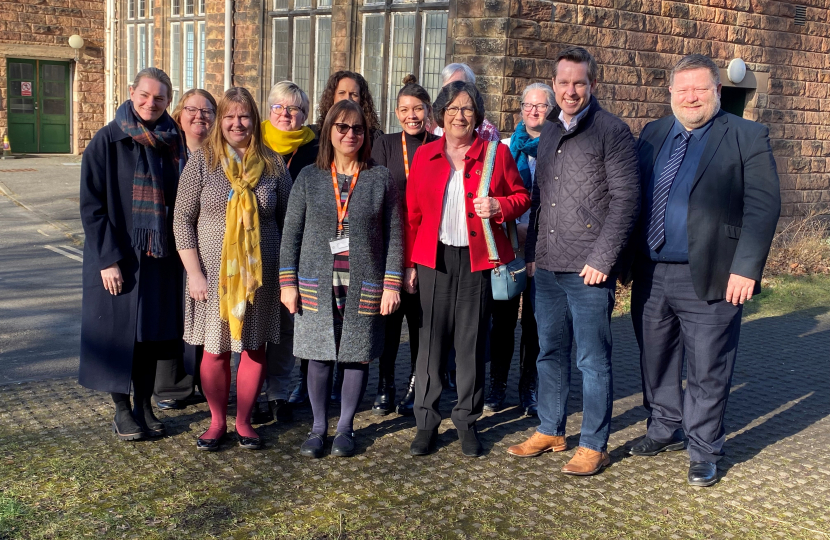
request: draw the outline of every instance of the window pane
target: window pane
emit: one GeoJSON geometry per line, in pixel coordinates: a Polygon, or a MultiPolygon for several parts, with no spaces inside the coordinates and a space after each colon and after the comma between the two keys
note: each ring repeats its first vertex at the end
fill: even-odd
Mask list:
{"type": "Polygon", "coordinates": [[[317,99],[324,89],[330,74],[331,52],[331,17],[318,17],[317,22],[316,68],[316,81],[314,91],[315,96],[312,96],[312,105],[311,109],[313,110],[317,99]]]}
{"type": "Polygon", "coordinates": [[[183,90],[187,90],[194,87],[195,64],[195,46],[194,23],[187,23],[184,25],[185,39],[184,82],[184,86],[183,90]]]}
{"type": "Polygon", "coordinates": [[[405,76],[412,73],[414,62],[414,50],[416,13],[394,13],[392,21],[391,49],[388,86],[387,129],[393,133],[401,130],[394,113],[395,104],[394,100],[405,76]]]}
{"type": "Polygon", "coordinates": [[[274,10],[288,10],[288,0],[274,0],[274,10]]]}
{"type": "Polygon", "coordinates": [[[45,99],[43,102],[43,114],[52,115],[66,115],[66,99],[45,99]]]}
{"type": "Polygon", "coordinates": [[[382,110],[380,100],[382,95],[383,81],[383,45],[385,16],[381,14],[366,14],[364,20],[362,74],[367,81],[378,112],[382,115],[382,110]]]}
{"type": "Polygon", "coordinates": [[[204,14],[205,12],[205,0],[199,0],[199,14],[204,14]]]}
{"type": "Polygon", "coordinates": [[[137,17],[140,18],[146,18],[146,0],[138,0],[138,12],[137,17]]]}
{"type": "Polygon", "coordinates": [[[135,26],[133,25],[127,25],[127,77],[131,82],[137,73],[136,64],[136,57],[135,26]]]}
{"type": "Polygon", "coordinates": [[[273,63],[272,76],[272,84],[284,80],[288,79],[289,69],[289,57],[288,53],[289,49],[289,23],[287,18],[272,18],[273,29],[272,52],[273,63]]]}
{"type": "Polygon", "coordinates": [[[194,0],[185,0],[185,15],[193,15],[194,11],[194,0]]]}
{"type": "Polygon", "coordinates": [[[148,55],[147,53],[148,60],[148,66],[155,67],[154,58],[154,24],[148,24],[148,55]]]}
{"type": "Polygon", "coordinates": [[[311,24],[309,16],[300,18],[295,18],[294,39],[293,72],[293,81],[302,89],[308,89],[310,84],[311,24]]]}
{"type": "Polygon", "coordinates": [[[424,19],[421,52],[421,75],[419,79],[422,85],[434,100],[441,86],[440,74],[445,64],[447,33],[447,25],[448,11],[430,11],[423,14],[424,19]]]}
{"type": "Polygon", "coordinates": [[[311,0],[295,0],[295,6],[294,4],[295,9],[307,9],[311,7],[311,0]]]}
{"type": "Polygon", "coordinates": [[[200,21],[199,26],[199,51],[200,55],[199,62],[199,69],[198,88],[204,88],[205,72],[205,52],[206,46],[205,23],[200,21]]]}
{"type": "Polygon", "coordinates": [[[34,114],[34,98],[13,98],[9,100],[10,102],[10,112],[18,114],[34,114]]]}
{"type": "Polygon", "coordinates": [[[318,8],[330,8],[332,5],[332,0],[318,0],[317,4],[318,8]]]}
{"type": "Polygon", "coordinates": [[[136,8],[135,4],[136,0],[128,0],[127,3],[127,16],[130,20],[131,19],[135,18],[135,8],[136,8]]]}
{"type": "Polygon", "coordinates": [[[48,64],[43,66],[43,74],[44,80],[53,81],[65,81],[66,69],[64,65],[52,65],[48,64]]]}
{"type": "Polygon", "coordinates": [[[152,20],[154,16],[153,10],[154,10],[155,1],[153,0],[146,0],[146,9],[145,18],[150,19],[152,20]]]}
{"type": "Polygon", "coordinates": [[[170,76],[175,89],[181,86],[181,46],[180,23],[175,23],[171,25],[170,62],[170,76]]]}
{"type": "Polygon", "coordinates": [[[139,25],[137,28],[138,32],[137,45],[137,70],[139,71],[147,67],[147,60],[146,56],[147,48],[146,29],[145,25],[139,25]]]}
{"type": "Polygon", "coordinates": [[[172,11],[172,15],[175,16],[179,16],[181,13],[181,3],[180,5],[181,0],[171,0],[172,11]]]}

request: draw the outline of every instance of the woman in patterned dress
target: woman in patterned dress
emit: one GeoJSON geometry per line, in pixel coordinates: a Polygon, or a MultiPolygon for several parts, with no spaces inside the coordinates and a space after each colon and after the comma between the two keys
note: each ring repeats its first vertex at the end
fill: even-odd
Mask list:
{"type": "Polygon", "coordinates": [[[185,311],[185,341],[193,345],[204,345],[204,352],[200,372],[202,389],[211,409],[211,426],[197,441],[197,449],[213,451],[217,449],[227,430],[226,418],[231,376],[230,371],[231,351],[242,353],[237,375],[237,406],[236,429],[240,447],[257,450],[263,443],[250,424],[250,416],[265,374],[265,342],[279,343],[280,331],[278,264],[282,226],[291,186],[291,179],[281,158],[263,144],[258,110],[251,94],[245,88],[230,88],[218,104],[217,122],[206,145],[193,154],[183,173],[179,186],[174,224],[177,248],[187,273],[188,300],[185,311]]]}
{"type": "Polygon", "coordinates": [[[354,454],[353,417],[366,389],[369,361],[379,357],[383,350],[385,317],[399,307],[403,255],[402,195],[387,169],[371,162],[371,143],[366,135],[370,125],[359,105],[345,99],[331,108],[320,132],[320,149],[316,165],[305,168],[296,179],[287,210],[280,262],[281,301],[295,315],[294,355],[308,361],[308,390],[314,417],[313,429],[299,451],[303,456],[322,458],[327,431],[327,402],[329,383],[335,361],[343,367],[341,412],[331,450],[332,455],[346,457],[354,454]]]}

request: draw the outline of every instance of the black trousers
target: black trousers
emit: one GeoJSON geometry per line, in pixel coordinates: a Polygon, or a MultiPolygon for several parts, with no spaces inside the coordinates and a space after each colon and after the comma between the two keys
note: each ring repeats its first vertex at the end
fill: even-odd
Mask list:
{"type": "Polygon", "coordinates": [[[644,261],[637,264],[632,292],[632,320],[640,349],[644,404],[650,413],[647,433],[650,438],[663,442],[669,441],[676,430],[682,427],[689,439],[688,450],[691,461],[717,462],[723,455],[723,446],[726,434],[723,420],[729,395],[739,339],[742,305],[736,306],[723,300],[710,302],[700,300],[695,293],[688,264],[667,264],[644,261]],[[687,386],[684,394],[681,381],[684,356],[687,368],[687,386]]]}
{"type": "Polygon", "coordinates": [[[420,346],[416,364],[414,415],[418,429],[430,430],[438,427],[442,419],[439,409],[441,395],[443,388],[440,375],[441,364],[454,346],[456,353],[456,376],[458,401],[451,414],[455,427],[460,430],[469,430],[482,414],[484,397],[484,362],[492,295],[490,285],[489,271],[471,272],[469,249],[446,246],[439,243],[437,250],[436,269],[417,265],[423,318],[420,334],[420,346]]]}
{"type": "Polygon", "coordinates": [[[401,333],[404,316],[406,319],[409,332],[409,340],[411,357],[410,368],[410,373],[414,373],[419,347],[419,332],[421,320],[421,310],[420,295],[416,290],[415,294],[401,292],[401,304],[399,309],[386,317],[385,338],[384,350],[379,360],[379,378],[382,383],[394,385],[395,375],[395,365],[400,342],[401,333]]]}
{"type": "Polygon", "coordinates": [[[520,343],[520,388],[535,387],[536,377],[536,362],[539,352],[539,344],[537,328],[531,300],[531,294],[533,283],[531,278],[522,294],[511,300],[499,301],[493,301],[492,308],[492,325],[490,331],[490,376],[493,381],[505,383],[507,380],[515,346],[515,331],[521,303],[521,316],[522,333],[520,343]]]}
{"type": "Polygon", "coordinates": [[[201,359],[202,347],[185,343],[183,355],[179,354],[176,358],[159,359],[157,364],[154,389],[154,396],[157,400],[185,399],[193,393],[195,387],[198,383],[198,368],[201,359]],[[185,364],[188,360],[196,365],[196,375],[188,374],[185,364]]]}

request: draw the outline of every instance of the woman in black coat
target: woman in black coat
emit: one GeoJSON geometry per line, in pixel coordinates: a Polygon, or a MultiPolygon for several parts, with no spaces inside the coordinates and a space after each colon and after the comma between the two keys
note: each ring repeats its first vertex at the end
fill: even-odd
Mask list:
{"type": "Polygon", "coordinates": [[[121,440],[136,440],[165,434],[164,425],[154,416],[151,404],[157,360],[181,355],[183,327],[182,299],[183,291],[183,270],[175,249],[172,227],[174,205],[180,172],[186,160],[186,147],[178,128],[166,111],[172,95],[172,85],[168,75],[156,68],[148,68],[138,73],[130,91],[130,99],[119,107],[115,119],[97,133],[83,154],[80,199],[80,211],[85,233],[80,366],[79,383],[89,388],[111,393],[116,406],[112,429],[121,440]],[[131,409],[129,395],[131,383],[134,391],[134,404],[131,409]]]}

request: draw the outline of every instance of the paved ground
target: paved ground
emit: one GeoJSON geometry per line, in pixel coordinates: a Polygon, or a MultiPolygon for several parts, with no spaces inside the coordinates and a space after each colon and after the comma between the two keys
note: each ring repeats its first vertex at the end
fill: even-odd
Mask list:
{"type": "MultiPolygon", "coordinates": [[[[522,460],[506,455],[506,448],[531,434],[537,421],[521,417],[516,407],[517,361],[510,378],[509,409],[483,417],[479,424],[487,454],[477,460],[462,457],[452,423],[442,423],[439,452],[423,458],[409,457],[408,446],[415,431],[411,418],[372,416],[368,410],[374,392],[370,391],[356,420],[359,454],[350,460],[327,456],[317,462],[298,457],[297,450],[310,426],[310,410],[299,408],[295,424],[260,426],[268,448],[247,453],[228,441],[216,454],[197,453],[194,440],[210,423],[205,405],[165,414],[171,436],[153,442],[119,443],[108,430],[113,408],[104,395],[81,388],[69,377],[0,385],[0,538],[354,538],[771,538],[830,538],[830,460],[825,446],[830,440],[830,306],[745,322],[726,420],[728,456],[720,463],[721,482],[709,489],[690,488],[685,481],[688,459],[683,451],[641,459],[627,456],[626,449],[645,432],[636,347],[627,317],[614,320],[614,414],[610,444],[613,464],[594,478],[571,478],[557,473],[574,451],[522,460]]],[[[37,364],[60,339],[50,334],[72,330],[69,321],[79,302],[70,282],[53,286],[63,311],[37,296],[8,311],[9,294],[21,300],[36,293],[19,285],[41,269],[51,277],[63,270],[47,266],[43,247],[29,241],[2,245],[3,263],[0,268],[0,379],[23,368],[6,359],[27,357],[37,364]],[[8,344],[16,338],[6,328],[24,329],[30,320],[44,345],[27,345],[26,356],[8,344]],[[21,270],[8,272],[8,252],[21,270]],[[56,317],[54,325],[40,323],[42,318],[56,317]]],[[[26,218],[0,198],[1,227],[23,237],[44,224],[26,218]]],[[[576,445],[581,417],[580,376],[574,373],[568,428],[570,446],[576,445]]],[[[397,387],[403,388],[409,346],[401,346],[397,387]]],[[[445,391],[444,408],[448,412],[453,397],[445,391]]],[[[370,389],[377,383],[373,369],[370,389]]]]}

